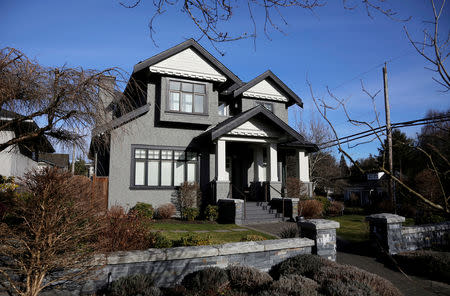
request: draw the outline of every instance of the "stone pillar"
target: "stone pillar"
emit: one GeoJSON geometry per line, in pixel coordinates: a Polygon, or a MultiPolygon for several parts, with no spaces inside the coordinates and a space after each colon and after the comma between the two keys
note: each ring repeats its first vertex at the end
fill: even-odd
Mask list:
{"type": "Polygon", "coordinates": [[[313,254],[316,254],[324,258],[334,261],[336,261],[336,229],[340,227],[339,223],[335,221],[322,219],[311,219],[307,220],[302,220],[298,221],[299,232],[301,237],[304,237],[312,239],[315,241],[315,245],[313,248],[313,254]]]}
{"type": "Polygon", "coordinates": [[[298,198],[290,198],[292,205],[292,218],[294,219],[296,219],[294,218],[298,216],[298,206],[300,199],[298,198]]]}
{"type": "Polygon", "coordinates": [[[369,223],[370,229],[370,239],[379,245],[387,252],[390,254],[395,254],[404,250],[405,246],[402,233],[402,223],[405,222],[405,217],[394,214],[388,213],[381,213],[379,214],[374,214],[366,217],[366,221],[370,222],[369,223]]]}
{"type": "Polygon", "coordinates": [[[219,215],[218,219],[219,223],[234,223],[241,226],[244,222],[244,200],[238,199],[219,199],[217,205],[218,203],[218,209],[219,215]]]}

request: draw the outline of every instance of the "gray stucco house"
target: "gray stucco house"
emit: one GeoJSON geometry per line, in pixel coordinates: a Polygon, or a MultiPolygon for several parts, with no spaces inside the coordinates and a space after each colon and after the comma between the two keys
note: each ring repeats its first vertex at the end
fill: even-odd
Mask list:
{"type": "MultiPolygon", "coordinates": [[[[194,40],[190,39],[135,65],[129,82],[124,92],[133,98],[133,107],[123,115],[114,111],[115,98],[100,89],[99,96],[103,103],[110,107],[110,122],[93,130],[93,142],[108,140],[108,149],[95,149],[96,145],[91,145],[91,156],[96,162],[96,171],[98,176],[109,176],[109,206],[120,205],[129,208],[140,202],[146,202],[156,206],[172,201],[179,185],[186,180],[199,182],[204,200],[214,203],[221,199],[233,198],[254,201],[272,197],[280,197],[286,177],[295,177],[307,184],[310,192],[308,153],[317,150],[317,146],[306,141],[303,136],[288,125],[288,108],[293,105],[303,106],[303,101],[270,70],[245,83],[194,40]],[[143,90],[143,95],[132,86],[139,84],[143,90]]],[[[109,78],[105,88],[114,86],[114,78],[109,78]]]]}

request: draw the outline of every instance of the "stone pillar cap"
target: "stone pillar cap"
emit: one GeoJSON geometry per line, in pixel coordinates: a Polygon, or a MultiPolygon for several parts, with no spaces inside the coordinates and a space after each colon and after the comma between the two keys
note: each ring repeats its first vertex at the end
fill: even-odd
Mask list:
{"type": "Polygon", "coordinates": [[[340,227],[340,223],[332,220],[320,219],[309,219],[307,220],[302,220],[297,223],[301,227],[308,228],[312,228],[317,230],[330,229],[335,229],[340,227]]]}
{"type": "Polygon", "coordinates": [[[377,214],[373,214],[369,216],[368,217],[367,215],[365,220],[371,222],[382,222],[390,224],[391,223],[400,223],[405,222],[405,217],[390,213],[381,213],[377,214]]]}

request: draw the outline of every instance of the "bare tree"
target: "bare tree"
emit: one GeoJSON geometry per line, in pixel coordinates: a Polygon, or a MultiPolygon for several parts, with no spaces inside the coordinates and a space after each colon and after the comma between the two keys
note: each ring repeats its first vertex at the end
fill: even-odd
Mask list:
{"type": "MultiPolygon", "coordinates": [[[[205,38],[220,52],[215,44],[222,42],[233,41],[242,39],[251,38],[255,41],[258,33],[258,27],[262,26],[264,34],[270,41],[270,30],[274,30],[284,34],[283,27],[289,24],[283,13],[283,9],[304,9],[311,11],[319,7],[326,5],[326,1],[314,0],[250,0],[244,1],[222,0],[158,0],[156,1],[147,1],[153,5],[154,12],[149,22],[150,36],[156,46],[154,35],[156,33],[155,24],[155,20],[165,14],[180,12],[189,18],[200,33],[198,40],[205,38]],[[250,21],[249,26],[240,32],[233,33],[226,30],[225,24],[231,21],[232,16],[236,14],[238,10],[245,10],[250,21]],[[263,21],[256,17],[256,12],[262,11],[263,21]]],[[[353,10],[361,4],[366,11],[369,17],[372,17],[374,12],[378,12],[392,19],[397,19],[397,13],[391,9],[387,8],[384,0],[343,0],[343,7],[349,10],[353,10]]],[[[125,2],[120,2],[121,5],[127,8],[134,8],[139,6],[145,0],[130,0],[125,2]]]]}
{"type": "MultiPolygon", "coordinates": [[[[95,269],[101,267],[100,260],[93,264],[94,245],[103,224],[98,218],[96,205],[91,198],[91,182],[85,177],[73,176],[68,172],[47,168],[40,171],[29,172],[23,180],[27,191],[21,195],[7,198],[13,198],[13,205],[7,211],[7,218],[0,220],[0,284],[15,295],[35,296],[47,287],[63,283],[68,280],[83,280],[95,269]]],[[[4,194],[0,193],[0,198],[5,198],[4,194]]]]}
{"type": "Polygon", "coordinates": [[[432,79],[442,86],[446,92],[450,90],[450,76],[447,69],[448,63],[447,59],[450,54],[448,46],[450,39],[450,30],[443,31],[444,35],[440,35],[440,30],[439,23],[445,8],[446,1],[442,0],[440,5],[436,6],[437,1],[431,0],[430,1],[433,13],[433,21],[425,21],[432,26],[432,31],[430,32],[425,28],[423,31],[423,41],[413,41],[405,25],[404,29],[409,40],[417,52],[427,60],[432,66],[432,68],[428,68],[438,74],[438,78],[432,77],[432,79]]]}
{"type": "MultiPolygon", "coordinates": [[[[381,128],[381,124],[379,119],[379,115],[376,108],[375,99],[379,92],[372,93],[365,89],[364,85],[361,81],[362,90],[371,99],[375,115],[373,121],[359,120],[352,118],[346,106],[344,99],[340,99],[328,89],[328,94],[334,104],[326,103],[325,98],[319,98],[315,96],[311,83],[307,81],[309,88],[311,97],[315,105],[317,110],[328,124],[331,130],[338,149],[363,175],[366,172],[344,147],[341,143],[340,138],[336,129],[324,110],[343,112],[346,116],[349,123],[356,127],[364,126],[371,130],[373,137],[371,141],[377,140],[382,148],[383,153],[382,158],[377,169],[381,171],[394,180],[397,184],[403,188],[410,194],[421,201],[428,206],[434,209],[450,215],[450,209],[448,205],[450,198],[445,191],[444,187],[440,185],[441,193],[438,203],[435,199],[431,200],[413,188],[392,172],[385,168],[386,158],[384,138],[385,136],[385,129],[381,128]],[[328,106],[323,110],[322,106],[328,106]]],[[[429,162],[430,168],[441,184],[441,175],[436,166],[430,153],[418,146],[413,147],[425,155],[429,162]]],[[[363,143],[359,142],[356,146],[363,143]]]]}
{"type": "Polygon", "coordinates": [[[117,77],[116,83],[125,82],[125,73],[119,69],[113,68],[100,71],[89,69],[62,67],[44,67],[37,62],[29,59],[25,54],[15,48],[5,48],[0,51],[0,111],[9,115],[7,119],[1,117],[0,124],[0,131],[15,130],[15,136],[0,144],[0,151],[17,144],[36,141],[45,136],[55,143],[69,144],[76,143],[81,147],[83,147],[85,137],[95,125],[103,124],[109,119],[105,116],[113,106],[115,110],[126,110],[132,102],[118,92],[117,85],[109,88],[105,87],[105,79],[109,76],[117,77]],[[105,104],[99,101],[98,92],[101,87],[104,92],[108,92],[112,104],[105,104]]]}

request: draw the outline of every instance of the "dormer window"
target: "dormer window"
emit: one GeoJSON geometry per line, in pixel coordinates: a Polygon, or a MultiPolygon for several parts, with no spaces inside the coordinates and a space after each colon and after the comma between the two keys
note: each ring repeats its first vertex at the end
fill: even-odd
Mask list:
{"type": "Polygon", "coordinates": [[[224,116],[228,116],[229,114],[229,107],[226,103],[222,102],[219,102],[218,111],[218,115],[224,116]]]}
{"type": "Polygon", "coordinates": [[[186,81],[174,80],[169,80],[169,86],[168,111],[178,112],[185,113],[192,113],[203,114],[208,113],[205,111],[206,99],[206,84],[200,83],[195,83],[186,81]]]}
{"type": "Polygon", "coordinates": [[[264,107],[268,110],[272,112],[273,112],[273,104],[271,103],[269,103],[257,101],[256,104],[257,105],[262,105],[264,107]]]}

